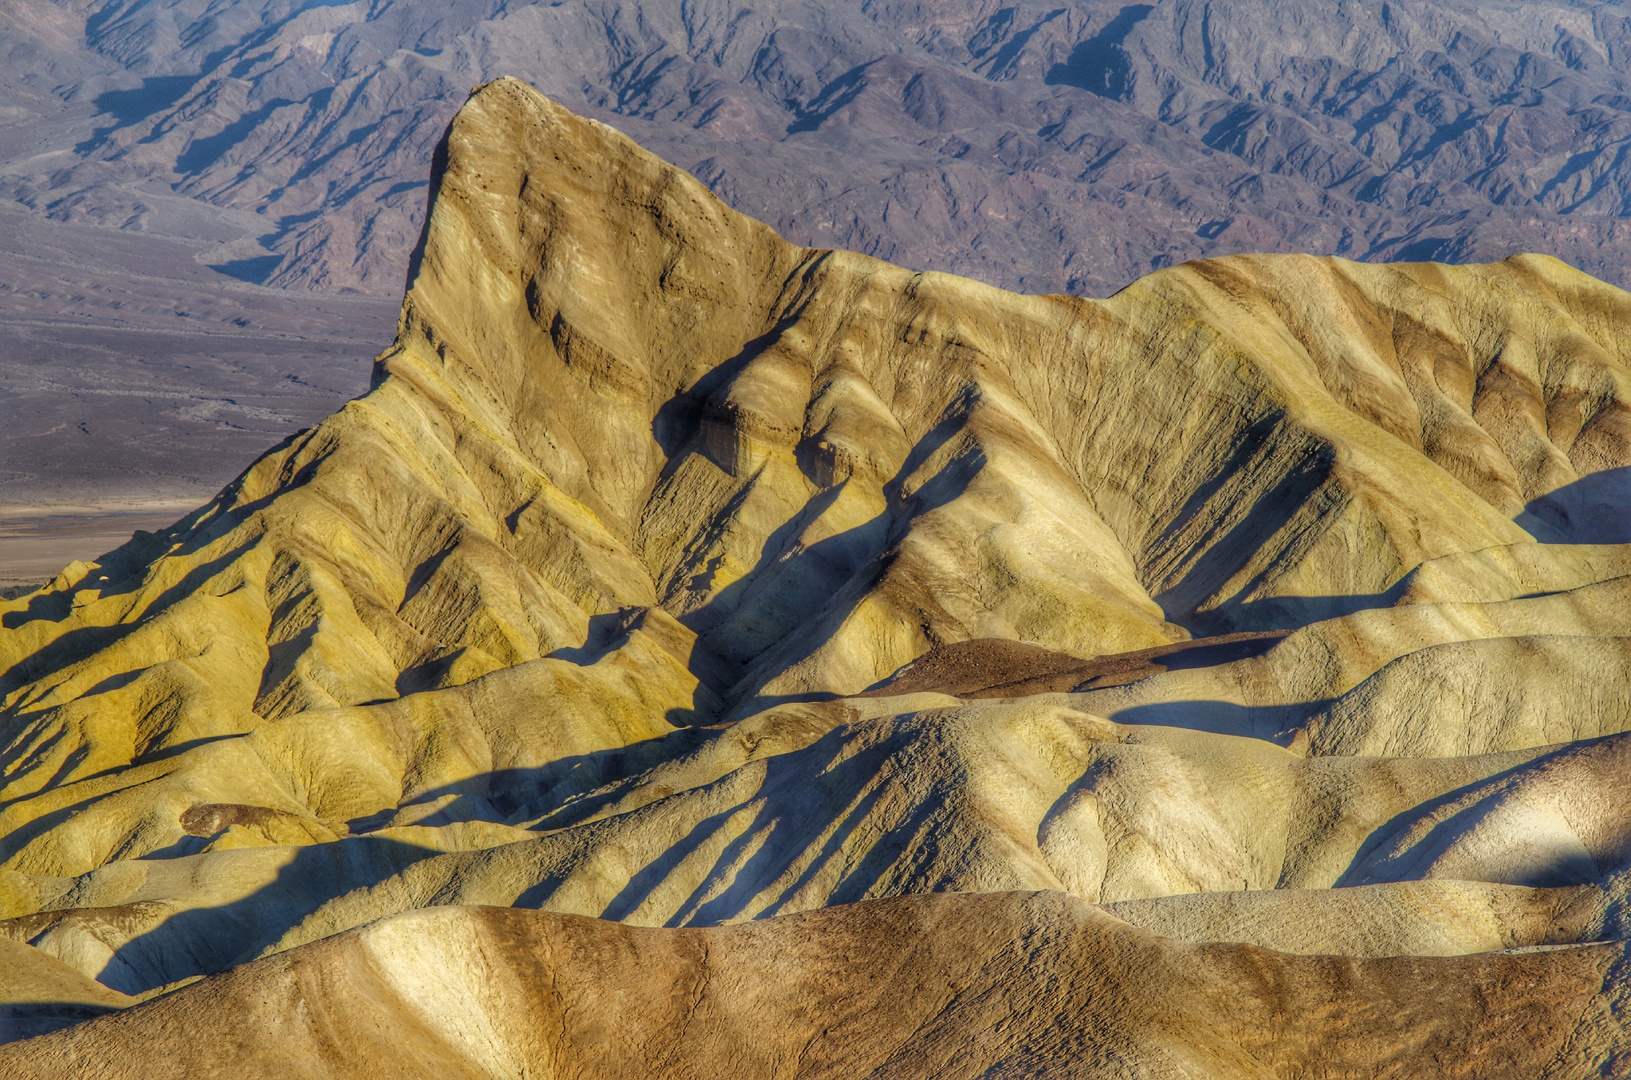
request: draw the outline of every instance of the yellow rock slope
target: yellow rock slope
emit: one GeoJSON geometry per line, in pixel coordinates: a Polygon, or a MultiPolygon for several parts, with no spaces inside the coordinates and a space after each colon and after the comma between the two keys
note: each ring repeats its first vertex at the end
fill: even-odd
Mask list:
{"type": "MultiPolygon", "coordinates": [[[[98,980],[72,1000],[122,1006],[125,994],[159,999],[7,1050],[4,1075],[45,1075],[68,1059],[119,1077],[137,1047],[225,1074],[281,1008],[321,1017],[337,993],[371,994],[464,1034],[422,1033],[436,1075],[519,1075],[592,1066],[514,1033],[514,1015],[551,981],[661,953],[666,990],[678,994],[722,958],[716,988],[691,1003],[655,1005],[616,1037],[689,1045],[711,1033],[797,1027],[766,1001],[781,968],[751,962],[762,947],[855,985],[811,991],[810,1030],[894,999],[995,1024],[1008,970],[963,937],[1010,933],[1034,946],[1061,989],[980,1039],[901,1014],[864,1032],[753,1049],[769,1075],[971,1075],[1077,1062],[1075,1075],[1426,1075],[1463,1053],[1468,1076],[1586,1075],[1623,1048],[1623,945],[1631,910],[1631,296],[1538,255],[1489,266],[1361,265],[1330,259],[1240,256],[1153,273],[1106,301],[1025,295],[788,243],[606,126],[567,113],[514,79],[478,88],[448,131],[395,342],[377,361],[373,390],[270,452],[210,504],[0,609],[0,932],[63,977],[98,980]],[[495,961],[514,983],[455,1023],[428,1017],[454,984],[420,984],[496,935],[542,951],[495,961]],[[1128,1011],[1072,1012],[1110,986],[1128,1011]],[[235,1028],[251,1041],[165,1050],[235,1028]],[[1509,958],[1445,959],[1509,948],[1559,947],[1509,958]],[[685,934],[597,927],[585,915],[685,934]],[[173,992],[175,986],[264,956],[250,967],[173,992]],[[1293,953],[1416,960],[1297,960],[1293,953]]],[[[665,1076],[740,1069],[746,1049],[664,1057],[665,1076]]],[[[377,1053],[363,1031],[322,1050],[338,1075],[377,1053]]]]}

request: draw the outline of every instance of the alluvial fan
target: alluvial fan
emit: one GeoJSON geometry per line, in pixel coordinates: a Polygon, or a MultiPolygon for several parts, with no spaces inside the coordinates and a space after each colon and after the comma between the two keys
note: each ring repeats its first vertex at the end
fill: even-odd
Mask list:
{"type": "Polygon", "coordinates": [[[447,133],[395,343],[378,359],[372,391],[266,455],[207,506],[1,608],[0,991],[9,1036],[0,1076],[382,1076],[1599,1076],[1630,1069],[1631,723],[1631,296],[1541,256],[1484,266],[1372,265],[1290,256],[1226,258],[1162,270],[1107,300],[1028,296],[784,241],[610,128],[574,116],[514,79],[479,87],[447,133]]]}

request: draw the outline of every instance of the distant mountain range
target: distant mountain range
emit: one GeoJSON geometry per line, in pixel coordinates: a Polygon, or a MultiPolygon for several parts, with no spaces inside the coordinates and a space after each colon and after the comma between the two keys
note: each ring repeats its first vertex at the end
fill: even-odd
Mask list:
{"type": "Polygon", "coordinates": [[[771,0],[751,7],[728,0],[595,0],[312,3],[287,0],[6,0],[0,14],[0,193],[61,220],[90,222],[209,242],[206,258],[235,278],[279,286],[396,295],[423,216],[430,152],[473,83],[514,74],[573,109],[620,127],[798,243],[845,248],[1026,291],[1108,294],[1148,271],[1192,258],[1246,251],[1300,251],[1369,260],[1485,261],[1525,250],[1554,255],[1617,285],[1631,282],[1631,6],[1618,2],[1163,0],[1151,3],[771,0]]]}

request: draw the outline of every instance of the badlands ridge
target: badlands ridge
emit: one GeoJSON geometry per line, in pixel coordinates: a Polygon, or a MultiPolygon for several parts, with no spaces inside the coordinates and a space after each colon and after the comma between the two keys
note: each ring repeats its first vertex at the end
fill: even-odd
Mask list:
{"type": "Polygon", "coordinates": [[[1631,1056],[1631,296],[1541,256],[1484,266],[1374,265],[1285,256],[1207,260],[1152,274],[1107,300],[1027,296],[784,241],[622,136],[506,78],[477,89],[447,134],[394,345],[378,359],[372,391],[266,455],[207,506],[0,608],[0,969],[6,1034],[0,1076],[612,1076],[1569,1077],[1624,1074],[1631,1056]]]}

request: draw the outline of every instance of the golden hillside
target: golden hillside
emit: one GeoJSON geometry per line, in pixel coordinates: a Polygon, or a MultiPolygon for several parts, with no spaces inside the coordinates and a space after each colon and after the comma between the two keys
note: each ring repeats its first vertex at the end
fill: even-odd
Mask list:
{"type": "Polygon", "coordinates": [[[1541,256],[1469,268],[1258,256],[1198,262],[1150,275],[1108,300],[1021,296],[844,252],[798,249],[606,126],[575,117],[514,79],[479,87],[448,132],[395,343],[378,359],[372,391],[269,453],[205,508],[0,608],[0,929],[13,1039],[158,994],[148,1005],[0,1050],[0,1075],[126,1075],[131,1062],[191,1061],[191,1075],[290,1075],[281,1055],[306,1054],[316,1076],[562,1074],[967,1076],[1061,1068],[1083,1076],[1593,1076],[1627,1053],[1623,932],[1631,908],[1631,296],[1541,256]],[[381,1009],[373,1028],[323,1035],[358,994],[381,1009]],[[296,1014],[312,1033],[261,1037],[296,1014]]]}

